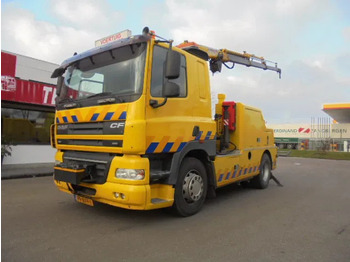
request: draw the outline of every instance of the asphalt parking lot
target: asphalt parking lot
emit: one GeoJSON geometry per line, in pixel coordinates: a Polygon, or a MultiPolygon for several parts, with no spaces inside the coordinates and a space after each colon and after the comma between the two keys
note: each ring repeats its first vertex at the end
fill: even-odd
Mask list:
{"type": "Polygon", "coordinates": [[[278,168],[274,173],[285,187],[279,187],[272,181],[266,190],[244,189],[236,185],[226,187],[218,190],[216,198],[207,200],[202,211],[194,216],[186,218],[174,217],[160,210],[148,211],[129,211],[101,204],[91,207],[76,203],[71,196],[58,191],[53,184],[52,177],[42,177],[22,179],[1,180],[1,214],[2,219],[1,240],[1,251],[2,261],[350,261],[350,161],[323,160],[279,157],[278,168]]]}

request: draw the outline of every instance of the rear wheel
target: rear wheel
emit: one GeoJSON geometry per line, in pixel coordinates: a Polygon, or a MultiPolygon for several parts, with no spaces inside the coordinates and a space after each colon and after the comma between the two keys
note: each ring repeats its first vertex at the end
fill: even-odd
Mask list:
{"type": "Polygon", "coordinates": [[[270,179],[271,179],[271,161],[268,155],[266,154],[264,154],[261,161],[260,167],[260,171],[259,175],[255,176],[251,181],[252,186],[259,189],[263,189],[268,187],[270,179]]]}
{"type": "Polygon", "coordinates": [[[175,192],[173,209],[178,215],[183,216],[190,216],[198,212],[202,207],[204,203],[206,197],[207,191],[207,177],[205,168],[201,161],[195,158],[185,158],[181,165],[179,174],[177,182],[175,186],[175,192]]]}

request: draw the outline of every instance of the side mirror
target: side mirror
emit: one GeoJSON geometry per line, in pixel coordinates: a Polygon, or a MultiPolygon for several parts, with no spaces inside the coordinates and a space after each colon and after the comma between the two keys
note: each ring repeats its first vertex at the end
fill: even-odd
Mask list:
{"type": "Polygon", "coordinates": [[[168,80],[164,85],[164,91],[163,96],[167,98],[168,97],[178,97],[180,94],[180,88],[178,84],[172,82],[168,82],[168,80]]]}
{"type": "Polygon", "coordinates": [[[55,69],[51,76],[51,78],[56,78],[63,75],[66,69],[64,68],[58,67],[60,68],[55,69]]]}
{"type": "Polygon", "coordinates": [[[181,62],[180,55],[178,52],[171,50],[169,50],[167,54],[165,68],[165,78],[170,79],[174,79],[178,78],[180,74],[180,70],[181,62]]]}
{"type": "Polygon", "coordinates": [[[64,78],[63,76],[59,76],[58,75],[57,80],[56,95],[59,96],[61,92],[62,87],[64,79],[64,78]]]}

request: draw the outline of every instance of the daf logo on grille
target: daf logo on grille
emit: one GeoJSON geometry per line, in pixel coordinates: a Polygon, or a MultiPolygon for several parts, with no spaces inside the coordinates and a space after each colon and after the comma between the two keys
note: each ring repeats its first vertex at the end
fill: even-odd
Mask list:
{"type": "Polygon", "coordinates": [[[58,124],[57,129],[62,130],[64,130],[68,129],[68,125],[59,125],[58,124]]]}
{"type": "Polygon", "coordinates": [[[117,123],[112,123],[110,124],[110,128],[119,128],[124,127],[125,123],[121,122],[115,122],[117,123]]]}

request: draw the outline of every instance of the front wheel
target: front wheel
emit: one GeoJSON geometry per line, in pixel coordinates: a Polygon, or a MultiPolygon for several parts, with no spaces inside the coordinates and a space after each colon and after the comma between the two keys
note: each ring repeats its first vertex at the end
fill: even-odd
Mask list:
{"type": "Polygon", "coordinates": [[[271,179],[271,165],[272,167],[271,161],[268,155],[266,154],[264,154],[261,161],[260,167],[260,171],[259,175],[255,176],[251,181],[252,186],[259,189],[263,189],[268,187],[270,179],[271,179]]]}
{"type": "Polygon", "coordinates": [[[207,191],[207,177],[205,168],[202,162],[196,158],[188,157],[190,158],[185,158],[181,165],[179,174],[175,188],[175,192],[173,209],[178,215],[183,216],[189,216],[193,215],[199,211],[202,207],[204,203],[206,197],[207,191]]]}

